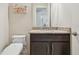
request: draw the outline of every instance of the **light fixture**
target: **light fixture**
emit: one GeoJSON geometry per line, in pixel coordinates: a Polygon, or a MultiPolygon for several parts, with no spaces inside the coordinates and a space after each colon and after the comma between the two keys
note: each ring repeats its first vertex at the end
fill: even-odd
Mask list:
{"type": "Polygon", "coordinates": [[[27,12],[27,6],[15,4],[13,7],[13,12],[17,14],[26,14],[27,12]]]}

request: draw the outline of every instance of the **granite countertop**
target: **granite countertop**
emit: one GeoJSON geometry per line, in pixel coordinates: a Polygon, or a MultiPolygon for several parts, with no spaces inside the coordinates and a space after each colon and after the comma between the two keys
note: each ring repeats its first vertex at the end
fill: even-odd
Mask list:
{"type": "Polygon", "coordinates": [[[66,34],[70,34],[71,33],[69,28],[60,28],[60,27],[57,29],[50,29],[52,30],[48,29],[33,29],[28,33],[51,33],[49,34],[53,33],[58,34],[56,33],[66,34]]]}
{"type": "Polygon", "coordinates": [[[59,33],[71,33],[69,31],[65,31],[59,30],[31,30],[30,33],[56,33],[54,34],[59,33]]]}

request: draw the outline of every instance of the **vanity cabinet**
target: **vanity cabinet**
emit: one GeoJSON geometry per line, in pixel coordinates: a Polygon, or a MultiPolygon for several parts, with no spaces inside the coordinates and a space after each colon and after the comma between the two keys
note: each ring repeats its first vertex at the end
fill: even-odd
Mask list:
{"type": "Polygon", "coordinates": [[[30,34],[30,54],[33,55],[69,55],[70,53],[70,34],[41,34],[37,33],[39,34],[32,34],[34,33],[30,34]]]}

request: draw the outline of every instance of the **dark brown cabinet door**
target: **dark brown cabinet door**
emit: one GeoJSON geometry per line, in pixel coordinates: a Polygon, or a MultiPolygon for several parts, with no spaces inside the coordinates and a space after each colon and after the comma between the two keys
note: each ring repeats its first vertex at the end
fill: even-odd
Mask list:
{"type": "Polygon", "coordinates": [[[55,42],[53,43],[52,44],[52,54],[55,55],[69,55],[70,53],[70,47],[69,43],[65,42],[55,42]]]}
{"type": "Polygon", "coordinates": [[[31,55],[49,55],[50,54],[49,49],[49,44],[46,42],[31,42],[31,48],[29,49],[31,49],[30,53],[31,51],[31,55]]]}
{"type": "Polygon", "coordinates": [[[33,55],[70,55],[70,35],[68,34],[31,34],[30,37],[30,54],[33,55]]]}

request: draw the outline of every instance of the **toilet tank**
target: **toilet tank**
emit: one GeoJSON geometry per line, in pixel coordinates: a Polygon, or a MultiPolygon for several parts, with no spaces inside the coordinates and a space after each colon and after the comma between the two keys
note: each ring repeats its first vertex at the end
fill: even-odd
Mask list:
{"type": "Polygon", "coordinates": [[[12,43],[24,43],[22,44],[26,45],[26,35],[13,35],[12,38],[12,43]]]}

